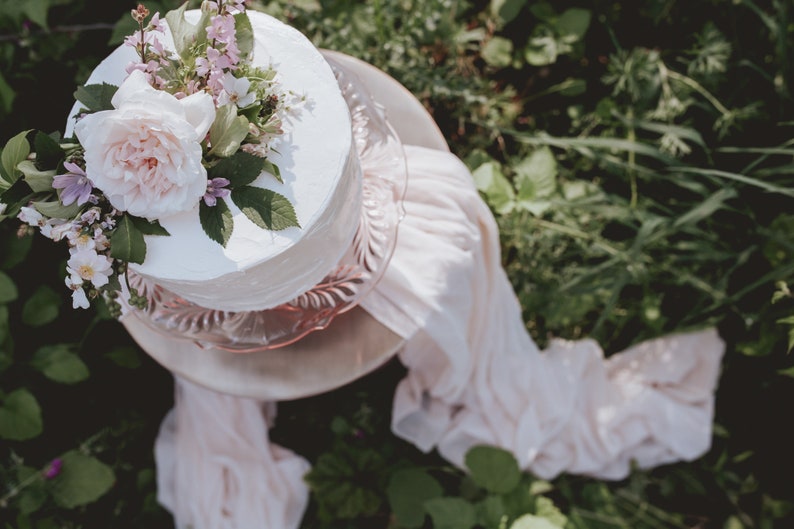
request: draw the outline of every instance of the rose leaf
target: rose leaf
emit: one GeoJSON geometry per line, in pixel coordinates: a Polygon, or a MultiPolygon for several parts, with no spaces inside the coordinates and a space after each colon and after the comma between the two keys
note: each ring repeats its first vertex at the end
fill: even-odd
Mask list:
{"type": "Polygon", "coordinates": [[[110,238],[110,253],[111,257],[127,262],[142,264],[146,255],[146,246],[143,234],[135,225],[130,215],[125,214],[117,221],[117,226],[110,238]]]}
{"type": "Polygon", "coordinates": [[[209,238],[225,247],[229,240],[233,229],[233,217],[227,205],[223,199],[218,199],[215,206],[207,206],[203,200],[199,204],[199,217],[202,228],[209,238]]]}
{"type": "Polygon", "coordinates": [[[114,108],[111,101],[119,87],[106,83],[101,84],[96,84],[86,85],[78,87],[74,94],[75,99],[85,105],[87,110],[91,112],[96,112],[106,110],[111,110],[114,108]]]}
{"type": "Polygon", "coordinates": [[[292,227],[300,227],[293,207],[287,198],[271,190],[257,188],[250,186],[245,186],[233,190],[231,194],[232,200],[251,221],[262,228],[277,231],[292,227]]]}
{"type": "Polygon", "coordinates": [[[242,151],[238,151],[230,157],[222,159],[214,166],[209,169],[208,176],[210,179],[217,178],[224,178],[229,180],[232,188],[244,186],[253,182],[262,172],[266,164],[266,160],[257,156],[242,151]]]}

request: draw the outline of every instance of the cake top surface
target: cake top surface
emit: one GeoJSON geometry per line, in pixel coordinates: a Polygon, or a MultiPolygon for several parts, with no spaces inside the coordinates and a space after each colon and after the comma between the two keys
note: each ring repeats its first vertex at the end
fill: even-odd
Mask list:
{"type": "MultiPolygon", "coordinates": [[[[254,33],[253,65],[276,70],[281,90],[306,95],[306,101],[295,114],[287,117],[284,126],[285,133],[272,142],[272,149],[267,158],[279,168],[283,183],[266,174],[260,175],[251,185],[275,191],[283,195],[293,204],[300,226],[277,231],[264,230],[249,220],[231,200],[226,201],[234,218],[234,229],[225,247],[211,240],[204,232],[199,222],[198,203],[193,210],[159,219],[162,226],[170,233],[170,237],[146,236],[147,254],[144,263],[130,266],[136,271],[152,278],[173,279],[190,282],[208,281],[234,272],[243,271],[272,258],[297,244],[316,228],[326,209],[334,206],[330,200],[348,165],[352,144],[349,113],[332,71],[317,49],[298,31],[266,14],[247,11],[254,33]]],[[[119,84],[127,77],[126,66],[136,58],[134,49],[123,45],[105,59],[90,76],[88,82],[119,84]]],[[[187,11],[187,21],[196,22],[199,11],[187,11]]],[[[163,43],[168,49],[174,46],[167,31],[163,43]]]]}

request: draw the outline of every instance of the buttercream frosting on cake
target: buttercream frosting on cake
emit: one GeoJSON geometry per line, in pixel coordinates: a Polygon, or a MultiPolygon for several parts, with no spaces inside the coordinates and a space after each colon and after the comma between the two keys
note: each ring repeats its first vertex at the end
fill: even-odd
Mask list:
{"type": "MultiPolygon", "coordinates": [[[[274,68],[282,90],[306,95],[306,102],[297,114],[286,118],[283,135],[275,139],[268,159],[280,168],[283,184],[270,175],[262,173],[252,185],[273,190],[285,196],[294,206],[300,226],[278,231],[264,230],[249,220],[230,199],[226,201],[234,217],[234,228],[226,248],[208,238],[199,222],[198,205],[191,211],[159,219],[171,236],[146,236],[147,254],[144,263],[129,265],[132,270],[191,302],[210,309],[237,311],[263,310],[287,302],[316,285],[338,262],[349,246],[359,222],[361,198],[361,173],[353,145],[349,111],[330,67],[316,48],[298,31],[266,14],[247,10],[255,35],[252,63],[257,66],[274,68]]],[[[105,82],[118,85],[126,78],[126,66],[136,59],[135,49],[123,45],[105,59],[92,73],[86,84],[105,82]]],[[[190,10],[186,15],[189,21],[196,22],[199,12],[190,10]]],[[[165,46],[173,50],[170,34],[166,31],[165,46]]]]}

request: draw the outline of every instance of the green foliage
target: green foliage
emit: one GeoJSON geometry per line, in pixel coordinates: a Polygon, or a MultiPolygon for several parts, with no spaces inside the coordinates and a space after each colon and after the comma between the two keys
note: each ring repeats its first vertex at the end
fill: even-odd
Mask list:
{"type": "MultiPolygon", "coordinates": [[[[564,2],[415,0],[271,2],[258,5],[303,31],[317,46],[347,52],[385,70],[409,88],[431,112],[455,153],[465,160],[499,222],[505,266],[521,302],[530,333],[541,345],[551,336],[596,338],[608,352],[666,332],[716,323],[728,345],[717,402],[714,448],[699,462],[674,464],[612,485],[566,475],[549,484],[523,474],[510,491],[516,471],[506,455],[478,447],[466,474],[395,439],[388,429],[391,394],[402,372],[393,368],[353,387],[320,398],[281,405],[275,440],[311,458],[312,505],[302,526],[313,529],[366,527],[599,528],[791,527],[791,434],[779,426],[789,420],[794,357],[788,352],[794,344],[794,240],[792,234],[793,11],[785,0],[706,1],[698,8],[669,0],[564,2]]],[[[14,527],[106,527],[109,520],[121,528],[168,527],[171,519],[156,505],[150,445],[170,398],[170,379],[131,343],[117,324],[62,309],[41,285],[62,293],[62,256],[49,253],[30,237],[19,238],[6,221],[0,228],[0,398],[0,519],[14,527]],[[55,500],[55,484],[41,475],[59,454],[73,454],[90,471],[61,483],[55,500]],[[140,399],[141,383],[158,398],[140,399]]],[[[129,13],[110,2],[50,0],[15,2],[0,3],[0,115],[7,130],[60,130],[74,100],[66,87],[79,84],[131,27],[129,13]],[[100,30],[70,30],[98,21],[100,30]],[[41,118],[29,109],[47,107],[45,124],[41,118]],[[116,31],[100,23],[121,18],[116,31]]],[[[11,184],[23,173],[43,181],[53,175],[26,158],[30,140],[38,154],[51,152],[47,134],[16,136],[0,157],[0,190],[8,203],[26,202],[31,187],[11,184]]],[[[230,213],[222,199],[215,208],[202,208],[202,225],[221,243],[231,231],[230,213]]],[[[214,132],[217,143],[232,149],[235,123],[221,120],[214,132]]],[[[103,109],[112,94],[103,88],[82,104],[103,109]]],[[[162,13],[180,2],[147,3],[162,13]]],[[[130,239],[149,228],[130,222],[130,239]]],[[[252,169],[224,171],[256,178],[252,169]]]]}
{"type": "Polygon", "coordinates": [[[94,457],[83,454],[77,451],[70,451],[62,456],[63,467],[61,473],[53,480],[52,495],[56,505],[69,509],[85,505],[95,501],[108,491],[115,481],[115,476],[111,468],[94,457]]]}

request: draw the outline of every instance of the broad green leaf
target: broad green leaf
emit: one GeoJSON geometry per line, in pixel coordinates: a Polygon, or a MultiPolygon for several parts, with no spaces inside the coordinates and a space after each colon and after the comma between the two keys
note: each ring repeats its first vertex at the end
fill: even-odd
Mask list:
{"type": "Polygon", "coordinates": [[[228,157],[236,153],[240,147],[241,143],[248,134],[248,121],[245,117],[237,115],[237,108],[235,104],[229,104],[218,107],[215,119],[210,129],[210,139],[211,149],[208,153],[222,158],[228,157]]]}
{"type": "Polygon", "coordinates": [[[249,18],[245,12],[243,12],[234,16],[235,22],[235,30],[237,45],[240,51],[240,57],[246,57],[253,53],[254,43],[254,32],[249,18]]]}
{"type": "Polygon", "coordinates": [[[24,176],[25,181],[31,188],[35,192],[45,192],[52,191],[52,186],[53,178],[56,174],[56,170],[52,170],[40,171],[32,160],[25,160],[20,162],[17,167],[24,176]]]}
{"type": "Polygon", "coordinates": [[[28,18],[42,28],[47,28],[47,15],[50,5],[50,0],[25,0],[23,9],[28,18]]]}
{"type": "Polygon", "coordinates": [[[560,526],[556,525],[551,521],[546,518],[541,517],[530,514],[525,514],[516,520],[510,527],[510,529],[560,529],[560,526]]]}
{"type": "Polygon", "coordinates": [[[194,25],[187,21],[184,15],[189,3],[185,2],[177,9],[169,11],[165,17],[172,35],[176,51],[183,59],[187,59],[190,55],[191,46],[205,42],[207,38],[206,29],[210,24],[210,13],[202,11],[199,21],[194,25]]]}
{"type": "Polygon", "coordinates": [[[491,0],[490,5],[490,9],[493,16],[496,17],[500,24],[502,26],[514,20],[525,4],[526,4],[527,0],[491,0]]]}
{"type": "Polygon", "coordinates": [[[139,353],[134,347],[128,346],[121,347],[117,347],[106,353],[104,356],[120,367],[128,369],[133,369],[137,368],[141,365],[141,361],[139,353]]]}
{"type": "Polygon", "coordinates": [[[437,480],[423,470],[414,468],[397,471],[393,474],[390,480],[386,491],[392,511],[402,527],[410,528],[421,527],[424,522],[426,513],[423,504],[428,500],[442,496],[443,490],[437,480]]]}
{"type": "Polygon", "coordinates": [[[31,514],[38,510],[47,498],[47,491],[45,487],[44,482],[39,476],[39,470],[34,468],[22,465],[17,469],[17,483],[28,483],[21,491],[18,498],[17,505],[21,513],[26,515],[31,514]]]}
{"type": "Polygon", "coordinates": [[[587,87],[587,82],[583,79],[569,79],[557,86],[561,86],[560,94],[567,97],[573,97],[578,96],[582,94],[586,91],[587,87]]]}
{"type": "Polygon", "coordinates": [[[62,300],[61,296],[48,286],[42,284],[25,303],[22,312],[22,321],[26,324],[35,327],[42,326],[53,321],[57,318],[62,300]]]}
{"type": "Polygon", "coordinates": [[[81,360],[79,356],[72,351],[72,346],[67,344],[55,344],[41,347],[35,352],[31,361],[31,365],[50,379],[57,382],[65,384],[74,384],[83,381],[89,377],[89,371],[85,363],[81,360]]]}
{"type": "Polygon", "coordinates": [[[471,478],[480,486],[491,493],[502,494],[508,493],[516,488],[521,478],[521,472],[514,456],[505,450],[489,446],[475,446],[466,453],[465,463],[470,472],[471,478]]]}
{"type": "Polygon", "coordinates": [[[0,304],[8,303],[17,299],[18,293],[16,286],[11,278],[5,273],[0,271],[0,304]]]}
{"type": "Polygon", "coordinates": [[[488,162],[475,169],[472,174],[477,189],[486,195],[488,203],[493,207],[495,211],[501,214],[506,214],[513,210],[515,203],[515,193],[510,183],[503,174],[499,165],[495,162],[488,162]]]}
{"type": "Polygon", "coordinates": [[[528,157],[515,166],[516,178],[516,184],[518,191],[518,200],[527,200],[551,197],[556,189],[557,163],[551,150],[547,147],[543,147],[536,150],[528,157]]]}
{"type": "Polygon", "coordinates": [[[436,498],[425,502],[425,508],[430,515],[432,520],[434,529],[469,529],[475,526],[477,521],[474,507],[468,502],[460,498],[446,497],[444,498],[436,498]]]}
{"type": "Polygon", "coordinates": [[[233,217],[229,208],[224,199],[218,199],[215,206],[210,207],[202,200],[199,205],[199,218],[202,228],[209,238],[225,247],[231,236],[233,229],[233,217]]]}
{"type": "Polygon", "coordinates": [[[544,1],[530,3],[529,9],[531,13],[541,21],[549,22],[553,21],[556,16],[556,13],[553,8],[548,2],[544,1]]]}
{"type": "Polygon", "coordinates": [[[7,82],[0,71],[0,108],[6,113],[11,113],[16,95],[14,90],[7,82]]]}
{"type": "Polygon", "coordinates": [[[225,178],[229,180],[231,187],[239,187],[247,185],[251,183],[259,177],[265,167],[266,160],[262,158],[242,151],[238,151],[230,157],[222,159],[215,165],[208,170],[208,178],[225,178]]]}
{"type": "Polygon", "coordinates": [[[43,427],[40,407],[34,396],[27,389],[21,388],[12,392],[6,396],[0,407],[0,438],[17,441],[21,441],[37,437],[42,431],[43,427]]]}
{"type": "Polygon", "coordinates": [[[170,236],[169,232],[164,228],[160,224],[158,220],[150,221],[144,218],[130,215],[129,216],[135,227],[144,235],[163,236],[170,236]]]}
{"type": "MultiPolygon", "coordinates": [[[[16,135],[9,140],[4,147],[0,156],[0,177],[8,184],[2,187],[7,188],[17,180],[22,173],[17,167],[18,164],[27,158],[30,153],[30,144],[26,138],[30,130],[26,130],[16,135]]],[[[9,204],[9,201],[3,201],[9,204]]]]}
{"type": "Polygon", "coordinates": [[[27,183],[22,179],[17,179],[16,182],[9,187],[3,185],[4,181],[0,178],[0,189],[4,189],[0,194],[0,202],[7,205],[4,215],[6,217],[15,217],[19,212],[21,207],[26,205],[34,195],[33,191],[27,183]]]}
{"type": "Polygon", "coordinates": [[[117,86],[106,83],[95,84],[80,86],[74,93],[74,98],[84,105],[88,111],[95,112],[113,109],[112,99],[118,89],[117,86]]]}
{"type": "Polygon", "coordinates": [[[48,135],[38,131],[34,138],[34,149],[36,153],[36,163],[39,168],[48,169],[55,169],[58,163],[65,157],[65,153],[57,141],[48,135]]]}
{"type": "Polygon", "coordinates": [[[512,61],[513,45],[512,41],[503,37],[495,36],[482,47],[481,55],[484,61],[491,66],[501,68],[509,66],[512,61]]]}
{"type": "Polygon", "coordinates": [[[271,190],[262,189],[249,186],[245,186],[233,190],[231,194],[232,200],[249,219],[261,228],[277,231],[292,227],[300,227],[292,204],[283,196],[271,190]]]}
{"type": "Polygon", "coordinates": [[[123,261],[141,264],[144,260],[146,255],[146,246],[143,234],[136,226],[128,214],[124,214],[117,222],[117,226],[110,238],[110,256],[123,261]]]}
{"type": "Polygon", "coordinates": [[[95,458],[73,450],[62,456],[63,465],[61,473],[52,480],[52,496],[58,506],[70,509],[91,503],[106,493],[113,485],[115,481],[115,475],[111,468],[95,458]]]}
{"type": "Polygon", "coordinates": [[[507,516],[505,505],[503,500],[500,496],[490,495],[475,505],[477,514],[478,524],[484,527],[494,528],[499,527],[503,517],[507,516]]]}
{"type": "Polygon", "coordinates": [[[563,12],[558,19],[556,25],[557,33],[562,37],[567,37],[574,41],[581,39],[586,32],[589,26],[591,18],[591,13],[589,10],[580,8],[571,8],[563,12]]]}
{"type": "Polygon", "coordinates": [[[69,219],[74,218],[83,207],[74,202],[68,206],[64,206],[58,201],[33,201],[33,207],[43,215],[53,218],[60,218],[69,219]]]}

